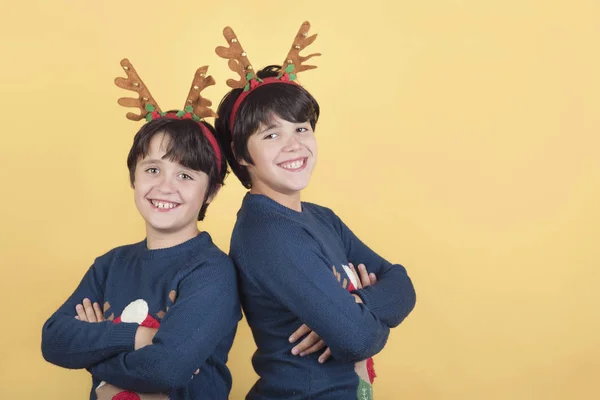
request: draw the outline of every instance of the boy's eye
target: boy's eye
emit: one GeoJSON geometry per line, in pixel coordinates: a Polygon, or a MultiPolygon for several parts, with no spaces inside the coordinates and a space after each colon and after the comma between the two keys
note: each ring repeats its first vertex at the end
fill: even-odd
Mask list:
{"type": "Polygon", "coordinates": [[[278,135],[277,133],[270,133],[266,135],[263,139],[274,139],[279,136],[278,135]]]}
{"type": "Polygon", "coordinates": [[[179,175],[181,179],[188,180],[193,180],[193,178],[189,175],[185,173],[180,173],[180,175],[179,175]]]}
{"type": "Polygon", "coordinates": [[[157,174],[159,172],[158,168],[152,167],[148,168],[147,167],[146,172],[147,172],[151,174],[157,174]]]}
{"type": "Polygon", "coordinates": [[[308,128],[304,127],[298,127],[296,130],[297,132],[302,133],[307,132],[308,130],[308,128]]]}

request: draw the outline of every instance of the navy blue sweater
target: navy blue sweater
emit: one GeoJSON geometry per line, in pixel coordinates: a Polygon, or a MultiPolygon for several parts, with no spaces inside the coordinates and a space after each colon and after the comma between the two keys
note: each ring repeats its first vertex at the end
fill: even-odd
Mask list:
{"type": "Polygon", "coordinates": [[[230,258],[214,245],[208,233],[203,232],[196,237],[179,245],[167,249],[148,250],[145,241],[117,248],[96,259],[75,291],[44,325],[42,335],[42,352],[47,361],[66,368],[87,368],[92,374],[93,384],[89,399],[96,399],[96,389],[102,380],[123,389],[139,392],[168,394],[171,400],[184,399],[227,399],[231,386],[231,376],[226,366],[227,356],[232,344],[238,322],[241,316],[237,289],[235,268],[230,258]],[[84,297],[103,305],[106,322],[91,323],[75,320],[75,306],[82,303],[84,297]],[[139,325],[159,328],[152,345],[134,351],[135,332],[139,325]],[[192,375],[198,367],[201,373],[192,375]]]}
{"type": "Polygon", "coordinates": [[[397,326],[411,311],[415,304],[415,290],[403,266],[390,264],[363,244],[331,210],[314,204],[302,203],[302,212],[297,212],[281,205],[262,195],[246,194],[232,236],[230,254],[239,270],[241,299],[243,308],[258,348],[253,357],[253,366],[260,378],[248,394],[247,399],[372,399],[371,383],[364,369],[364,361],[376,354],[384,347],[391,327],[397,326]],[[317,362],[320,352],[305,357],[293,356],[288,338],[303,322],[312,328],[331,349],[332,357],[322,365],[317,362]],[[369,271],[375,273],[378,279],[376,285],[353,291],[360,296],[365,304],[357,304],[347,288],[351,279],[347,263],[364,263],[369,271]]]}

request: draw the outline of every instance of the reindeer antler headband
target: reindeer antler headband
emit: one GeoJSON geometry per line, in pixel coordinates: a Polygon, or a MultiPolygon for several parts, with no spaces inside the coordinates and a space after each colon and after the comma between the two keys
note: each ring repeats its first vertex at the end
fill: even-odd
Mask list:
{"type": "Polygon", "coordinates": [[[216,48],[217,55],[221,57],[229,60],[228,65],[230,69],[240,75],[240,80],[228,79],[226,84],[233,89],[244,88],[244,90],[239,96],[234,104],[230,117],[230,128],[232,131],[237,112],[241,104],[251,91],[258,87],[266,84],[279,83],[296,84],[296,77],[299,72],[316,68],[316,66],[310,65],[303,65],[302,63],[315,56],[320,56],[320,53],[316,53],[305,56],[301,56],[299,52],[311,44],[316,40],[317,35],[308,36],[308,32],[310,28],[310,24],[307,20],[301,26],[294,39],[292,46],[285,59],[283,64],[284,68],[280,71],[277,77],[271,77],[263,79],[259,78],[253,71],[253,67],[234,32],[230,27],[226,27],[222,33],[229,44],[229,47],[220,46],[216,48]]]}
{"type": "Polygon", "coordinates": [[[183,110],[168,113],[162,112],[160,108],[148,89],[139,76],[128,59],[123,59],[120,63],[127,75],[127,78],[119,77],[115,78],[115,84],[120,88],[136,92],[140,96],[136,99],[123,97],[118,99],[118,104],[125,107],[138,107],[140,110],[140,114],[129,112],[125,116],[132,121],[138,121],[144,119],[148,121],[160,118],[185,119],[192,119],[198,123],[204,135],[211,145],[216,155],[218,170],[220,173],[222,156],[217,142],[211,131],[202,123],[204,117],[216,117],[216,114],[209,108],[212,104],[211,101],[201,96],[201,91],[207,87],[216,84],[212,76],[205,76],[209,66],[204,66],[197,69],[183,110]]]}

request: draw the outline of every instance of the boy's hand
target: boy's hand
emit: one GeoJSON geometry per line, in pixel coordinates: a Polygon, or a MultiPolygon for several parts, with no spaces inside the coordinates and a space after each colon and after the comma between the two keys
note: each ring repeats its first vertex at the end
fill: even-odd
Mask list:
{"type": "Polygon", "coordinates": [[[365,287],[374,285],[377,281],[376,275],[373,273],[368,273],[365,264],[358,264],[358,273],[353,264],[349,263],[350,268],[354,274],[358,283],[358,287],[355,289],[360,289],[365,287]]]}
{"type": "MultiPolygon", "coordinates": [[[[355,276],[358,284],[356,289],[360,289],[365,287],[374,285],[377,281],[376,275],[373,273],[368,273],[365,264],[358,264],[358,273],[353,264],[349,262],[349,267],[355,276]]],[[[363,303],[362,299],[358,295],[353,293],[352,295],[354,298],[356,303],[363,303]]]]}
{"type": "Polygon", "coordinates": [[[82,321],[91,323],[102,322],[104,321],[104,315],[99,305],[96,301],[92,304],[88,298],[85,298],[82,304],[79,304],[75,307],[77,315],[76,314],[75,319],[82,321]]]}
{"type": "MultiPolygon", "coordinates": [[[[289,339],[290,343],[294,343],[299,338],[309,333],[301,342],[292,349],[292,354],[301,356],[302,357],[313,353],[322,349],[325,345],[324,341],[309,327],[305,324],[304,324],[292,334],[289,339]]],[[[319,363],[323,363],[332,355],[330,350],[328,347],[318,359],[319,363]]]]}

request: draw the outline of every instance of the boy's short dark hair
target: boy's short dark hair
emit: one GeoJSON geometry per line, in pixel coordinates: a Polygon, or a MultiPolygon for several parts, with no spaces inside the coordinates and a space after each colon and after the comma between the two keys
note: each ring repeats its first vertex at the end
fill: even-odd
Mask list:
{"type": "MultiPolygon", "coordinates": [[[[227,166],[223,156],[219,172],[216,155],[209,141],[204,135],[198,122],[188,119],[159,118],[146,123],[141,128],[136,134],[127,158],[127,164],[129,171],[130,182],[133,188],[135,181],[135,171],[137,163],[148,154],[150,141],[157,134],[164,134],[169,136],[168,148],[164,157],[196,171],[202,171],[208,175],[208,186],[204,202],[198,216],[199,221],[204,219],[208,205],[206,201],[215,194],[223,183],[227,173],[227,166]]],[[[209,123],[200,122],[215,135],[215,130],[209,123]]]]}
{"type": "MultiPolygon", "coordinates": [[[[289,122],[298,123],[309,121],[314,131],[319,116],[320,110],[319,104],[309,92],[301,86],[292,84],[268,84],[255,88],[242,103],[237,112],[233,132],[229,124],[231,112],[235,102],[241,93],[243,89],[232,89],[222,100],[217,111],[218,117],[215,121],[215,128],[217,132],[217,139],[220,143],[232,170],[246,189],[251,187],[251,181],[247,168],[239,164],[238,160],[243,160],[250,164],[253,164],[247,145],[249,137],[256,132],[260,124],[268,124],[275,115],[289,122]]],[[[256,74],[261,79],[277,76],[281,66],[272,65],[266,67],[256,74]]]]}

